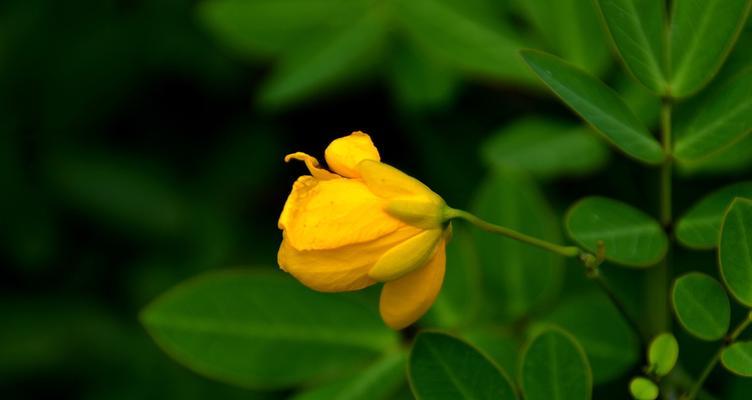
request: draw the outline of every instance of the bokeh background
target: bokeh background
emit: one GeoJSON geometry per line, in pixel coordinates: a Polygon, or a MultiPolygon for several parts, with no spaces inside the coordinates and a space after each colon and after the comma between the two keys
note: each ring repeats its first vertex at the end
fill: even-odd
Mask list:
{"type": "MultiPolygon", "coordinates": [[[[588,194],[610,195],[656,214],[656,172],[637,165],[590,134],[567,144],[537,148],[524,136],[544,132],[533,141],[544,143],[560,132],[584,129],[576,117],[546,92],[515,53],[526,46],[551,51],[593,72],[614,87],[650,126],[655,126],[659,104],[626,75],[613,56],[590,1],[454,0],[397,1],[357,0],[78,0],[73,1],[3,0],[0,4],[0,348],[0,392],[3,398],[285,398],[293,392],[254,392],[209,381],[176,364],[158,349],[138,322],[138,312],[154,298],[182,280],[208,270],[234,267],[274,269],[280,238],[275,222],[294,178],[304,172],[302,165],[282,163],[284,154],[301,150],[320,157],[329,141],[358,129],[370,133],[384,160],[423,180],[455,207],[471,207],[486,177],[504,169],[541,192],[557,222],[571,203],[588,194]]],[[[712,188],[752,177],[752,140],[747,139],[720,157],[681,172],[676,189],[676,209],[680,211],[712,188]]],[[[748,25],[719,79],[751,64],[752,28],[748,25]]],[[[613,270],[627,298],[631,287],[641,288],[643,274],[613,270]]],[[[713,255],[692,253],[680,269],[712,268],[713,255]]],[[[565,277],[555,290],[554,303],[584,283],[565,277]]],[[[732,378],[720,373],[708,387],[734,391],[732,378]]],[[[690,341],[698,349],[697,369],[712,349],[690,341]]],[[[680,104],[677,124],[697,106],[680,104]]],[[[512,210],[506,221],[525,221],[531,217],[512,210]]],[[[626,394],[624,380],[609,386],[626,394]]],[[[631,296],[636,313],[644,299],[631,296]]]]}

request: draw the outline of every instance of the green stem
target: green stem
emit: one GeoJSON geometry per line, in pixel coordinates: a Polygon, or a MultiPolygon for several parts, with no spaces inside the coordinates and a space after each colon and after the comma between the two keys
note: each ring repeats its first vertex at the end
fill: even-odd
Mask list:
{"type": "Polygon", "coordinates": [[[566,257],[577,257],[585,252],[578,247],[574,246],[563,246],[530,236],[514,230],[487,222],[470,213],[458,209],[448,208],[445,214],[446,218],[453,219],[458,218],[463,219],[471,223],[477,227],[488,232],[499,234],[543,249],[547,250],[566,257]]]}
{"type": "Polygon", "coordinates": [[[672,222],[672,142],[671,119],[672,108],[671,99],[665,97],[662,101],[661,112],[661,142],[665,157],[664,161],[661,167],[661,221],[664,227],[669,227],[672,222]]]}
{"type": "Polygon", "coordinates": [[[464,219],[479,228],[488,232],[499,234],[558,254],[567,257],[578,257],[585,266],[587,271],[587,276],[597,284],[604,292],[634,331],[642,345],[643,341],[641,330],[638,323],[628,313],[624,303],[620,301],[603,276],[601,276],[598,268],[605,258],[605,249],[601,240],[598,245],[598,250],[595,255],[588,252],[576,246],[564,246],[556,244],[527,235],[508,228],[490,223],[466,211],[447,207],[445,214],[446,219],[464,219]]]}
{"type": "Polygon", "coordinates": [[[717,364],[720,359],[722,353],[725,348],[733,343],[738,337],[752,322],[752,310],[743,321],[733,330],[731,334],[726,337],[723,344],[714,355],[705,367],[690,391],[684,398],[690,400],[694,399],[706,380],[717,364]]]}

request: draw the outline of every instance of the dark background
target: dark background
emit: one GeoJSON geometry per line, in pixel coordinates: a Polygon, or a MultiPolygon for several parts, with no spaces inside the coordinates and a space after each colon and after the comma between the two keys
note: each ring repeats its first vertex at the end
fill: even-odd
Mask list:
{"type": "MultiPolygon", "coordinates": [[[[67,1],[5,0],[0,1],[0,319],[0,391],[2,398],[272,398],[277,394],[257,394],[204,380],[173,362],[154,345],[138,322],[137,314],[149,301],[178,282],[206,270],[230,266],[276,269],[276,249],[281,238],[275,222],[294,178],[305,171],[300,164],[283,165],[282,159],[287,152],[304,151],[321,159],[330,140],[360,129],[371,134],[385,161],[423,180],[455,207],[467,207],[478,184],[488,172],[478,156],[481,143],[496,130],[519,116],[541,114],[577,121],[570,112],[542,90],[465,75],[450,95],[436,101],[410,104],[400,97],[376,68],[357,78],[275,108],[258,103],[257,92],[274,67],[274,59],[250,60],[225,46],[196,16],[197,2],[185,0],[140,1],[88,0],[67,1]]],[[[655,171],[638,166],[615,152],[606,168],[589,176],[562,178],[542,186],[560,216],[570,203],[587,194],[609,195],[657,213],[655,171]]],[[[680,212],[708,190],[752,176],[748,168],[726,173],[679,178],[674,201],[680,212]]],[[[623,74],[614,62],[601,74],[613,82],[623,74]]],[[[513,11],[510,18],[517,30],[530,29],[513,11]]]]}

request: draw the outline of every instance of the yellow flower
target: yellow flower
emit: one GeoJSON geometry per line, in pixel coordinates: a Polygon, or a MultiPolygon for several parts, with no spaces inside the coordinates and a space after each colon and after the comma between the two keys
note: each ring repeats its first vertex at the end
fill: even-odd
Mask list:
{"type": "Polygon", "coordinates": [[[283,232],[283,240],[278,253],[278,262],[281,268],[312,289],[326,292],[357,291],[378,282],[384,282],[380,300],[380,312],[386,324],[395,329],[401,329],[415,322],[431,307],[442,285],[445,268],[445,246],[450,230],[444,216],[446,206],[443,199],[419,181],[380,161],[379,154],[368,134],[354,131],[351,135],[334,140],[325,150],[325,159],[331,171],[322,168],[315,158],[300,152],[287,155],[284,160],[296,159],[304,162],[311,174],[297,178],[279,219],[279,227],[283,232]]]}

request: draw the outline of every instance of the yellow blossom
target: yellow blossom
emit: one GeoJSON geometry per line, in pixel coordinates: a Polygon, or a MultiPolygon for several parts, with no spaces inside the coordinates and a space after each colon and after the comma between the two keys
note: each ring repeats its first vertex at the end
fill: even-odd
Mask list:
{"type": "Polygon", "coordinates": [[[279,266],[307,286],[317,291],[334,292],[358,290],[379,282],[384,282],[380,300],[380,312],[386,324],[395,329],[401,329],[415,322],[431,307],[442,285],[445,268],[445,246],[450,230],[444,214],[447,208],[441,197],[417,180],[380,161],[380,156],[367,133],[356,132],[335,140],[325,150],[325,159],[331,171],[323,168],[315,158],[300,152],[287,155],[285,161],[294,159],[303,161],[311,174],[297,178],[279,219],[279,227],[284,233],[278,256],[279,266]]]}

